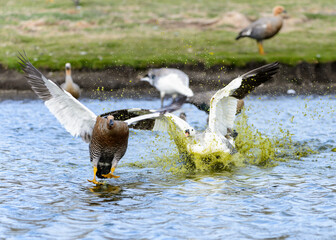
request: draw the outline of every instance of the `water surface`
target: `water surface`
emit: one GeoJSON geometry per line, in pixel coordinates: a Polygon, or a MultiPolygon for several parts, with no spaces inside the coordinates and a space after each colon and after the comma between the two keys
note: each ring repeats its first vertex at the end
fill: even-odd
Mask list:
{"type": "MultiPolygon", "coordinates": [[[[229,172],[186,174],[174,174],[159,167],[145,164],[176,150],[166,134],[139,131],[131,132],[128,150],[116,171],[120,178],[106,181],[106,185],[95,187],[85,179],[92,179],[92,169],[89,159],[88,145],[81,140],[74,138],[64,130],[40,100],[6,101],[0,102],[0,159],[1,163],[0,168],[0,238],[19,239],[332,239],[336,238],[336,153],[332,151],[336,146],[336,96],[327,96],[319,97],[251,97],[245,100],[249,125],[253,124],[258,131],[271,138],[280,135],[284,128],[290,132],[295,143],[307,146],[317,152],[300,158],[294,155],[272,167],[261,167],[249,164],[229,172]],[[131,162],[144,162],[141,168],[130,166],[131,162]]],[[[132,107],[155,108],[159,106],[159,100],[152,101],[120,99],[105,101],[82,99],[80,100],[97,114],[113,110],[132,107]]],[[[205,129],[207,115],[190,105],[184,105],[182,110],[186,112],[189,123],[199,129],[205,129]]]]}

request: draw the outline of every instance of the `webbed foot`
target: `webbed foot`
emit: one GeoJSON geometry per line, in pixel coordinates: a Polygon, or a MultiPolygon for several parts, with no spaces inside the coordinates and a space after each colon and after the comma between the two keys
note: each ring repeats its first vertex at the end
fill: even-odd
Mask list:
{"type": "Polygon", "coordinates": [[[91,182],[97,185],[102,185],[104,184],[95,180],[97,179],[89,180],[89,179],[86,181],[91,182]]]}
{"type": "Polygon", "coordinates": [[[104,184],[97,181],[96,180],[97,167],[95,167],[93,168],[94,176],[92,180],[88,180],[88,181],[93,183],[97,185],[101,185],[104,184]]]}
{"type": "Polygon", "coordinates": [[[102,174],[103,177],[108,178],[119,178],[120,176],[113,175],[112,173],[107,173],[109,174],[102,174]]]}
{"type": "Polygon", "coordinates": [[[112,169],[111,167],[111,172],[107,174],[102,174],[103,177],[108,178],[119,178],[120,176],[113,175],[113,173],[115,170],[114,166],[112,169]]]}

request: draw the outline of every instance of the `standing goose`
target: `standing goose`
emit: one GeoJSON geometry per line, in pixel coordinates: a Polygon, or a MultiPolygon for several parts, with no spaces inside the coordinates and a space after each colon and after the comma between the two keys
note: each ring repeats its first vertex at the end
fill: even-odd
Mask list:
{"type": "Polygon", "coordinates": [[[61,85],[62,89],[63,89],[71,94],[74,98],[78,99],[80,96],[80,90],[79,86],[75,83],[73,81],[71,74],[71,65],[70,63],[66,63],[65,68],[66,74],[65,81],[66,82],[61,85]]]}
{"type": "Polygon", "coordinates": [[[196,153],[201,154],[209,154],[219,152],[235,153],[234,132],[233,128],[235,117],[237,110],[238,99],[242,99],[261,84],[271,79],[278,69],[278,63],[276,62],[253,70],[242,75],[233,80],[226,86],[222,89],[216,92],[212,97],[210,103],[208,128],[202,134],[196,135],[195,129],[182,119],[171,113],[152,113],[131,118],[132,119],[127,120],[130,127],[134,124],[145,123],[146,121],[155,119],[155,123],[151,125],[153,130],[163,130],[174,129],[176,135],[186,135],[187,143],[186,149],[180,149],[178,150],[192,154],[196,153]],[[170,122],[176,127],[171,128],[170,122]]]}
{"type": "Polygon", "coordinates": [[[100,178],[118,178],[113,173],[119,161],[125,153],[127,148],[129,132],[128,124],[122,121],[116,121],[113,116],[109,115],[105,118],[96,115],[72,96],[46,77],[32,65],[26,56],[20,53],[19,62],[32,89],[45,103],[45,104],[50,111],[70,134],[75,137],[80,136],[85,142],[89,143],[90,157],[90,161],[92,162],[94,175],[93,180],[88,181],[98,184],[96,176],[100,178]]]}
{"type": "Polygon", "coordinates": [[[283,18],[282,13],[286,13],[284,7],[280,6],[276,6],[273,10],[273,16],[271,17],[267,17],[261,18],[256,21],[252,23],[241,31],[236,38],[236,40],[237,40],[244,37],[249,37],[251,38],[256,39],[258,46],[260,55],[264,55],[264,51],[262,43],[263,40],[268,39],[272,37],[278,33],[282,27],[283,23],[283,18]]]}
{"type": "Polygon", "coordinates": [[[149,82],[152,86],[156,87],[160,91],[161,103],[161,109],[163,105],[165,94],[172,95],[174,101],[178,94],[188,97],[193,96],[193,92],[189,87],[189,77],[183,72],[181,70],[169,68],[161,68],[159,69],[150,69],[147,75],[143,78],[141,78],[141,81],[145,81],[149,82]]]}

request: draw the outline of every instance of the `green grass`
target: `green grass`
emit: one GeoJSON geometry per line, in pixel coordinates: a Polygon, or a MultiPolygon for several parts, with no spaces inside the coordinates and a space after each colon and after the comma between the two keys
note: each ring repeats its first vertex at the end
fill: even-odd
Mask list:
{"type": "Polygon", "coordinates": [[[265,62],[276,61],[294,65],[302,61],[313,62],[322,62],[335,61],[336,17],[329,13],[336,12],[336,7],[333,1],[322,0],[318,1],[308,0],[297,1],[283,0],[282,4],[289,13],[290,19],[297,19],[302,20],[295,24],[288,23],[287,28],[282,30],[277,36],[264,42],[264,47],[267,54],[261,57],[257,52],[257,47],[254,40],[249,39],[233,40],[239,30],[232,25],[226,24],[203,28],[181,24],[185,21],[191,20],[204,21],[219,17],[230,11],[240,12],[252,19],[271,13],[273,6],[261,0],[257,0],[252,3],[246,0],[232,1],[202,0],[195,1],[191,0],[180,1],[174,0],[125,0],[121,1],[83,0],[81,10],[76,10],[71,0],[56,0],[52,2],[48,0],[28,1],[22,0],[10,1],[0,0],[0,34],[1,38],[0,47],[0,64],[9,68],[18,68],[16,56],[17,52],[24,49],[31,61],[40,67],[56,70],[63,69],[65,62],[71,62],[74,68],[82,68],[101,69],[113,66],[127,65],[137,68],[145,68],[151,66],[168,66],[174,64],[203,64],[209,67],[215,65],[243,65],[251,61],[265,62]]]}

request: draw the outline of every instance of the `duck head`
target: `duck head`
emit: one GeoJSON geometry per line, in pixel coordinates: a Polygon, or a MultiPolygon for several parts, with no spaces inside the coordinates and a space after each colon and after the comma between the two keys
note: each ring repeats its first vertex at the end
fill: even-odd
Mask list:
{"type": "Polygon", "coordinates": [[[278,16],[284,13],[288,13],[287,12],[284,7],[280,6],[276,6],[275,8],[274,6],[273,13],[274,16],[278,16]]]}
{"type": "Polygon", "coordinates": [[[114,122],[115,124],[114,119],[115,118],[111,115],[108,115],[110,116],[107,116],[107,127],[108,129],[112,129],[114,126],[114,122]]]}

